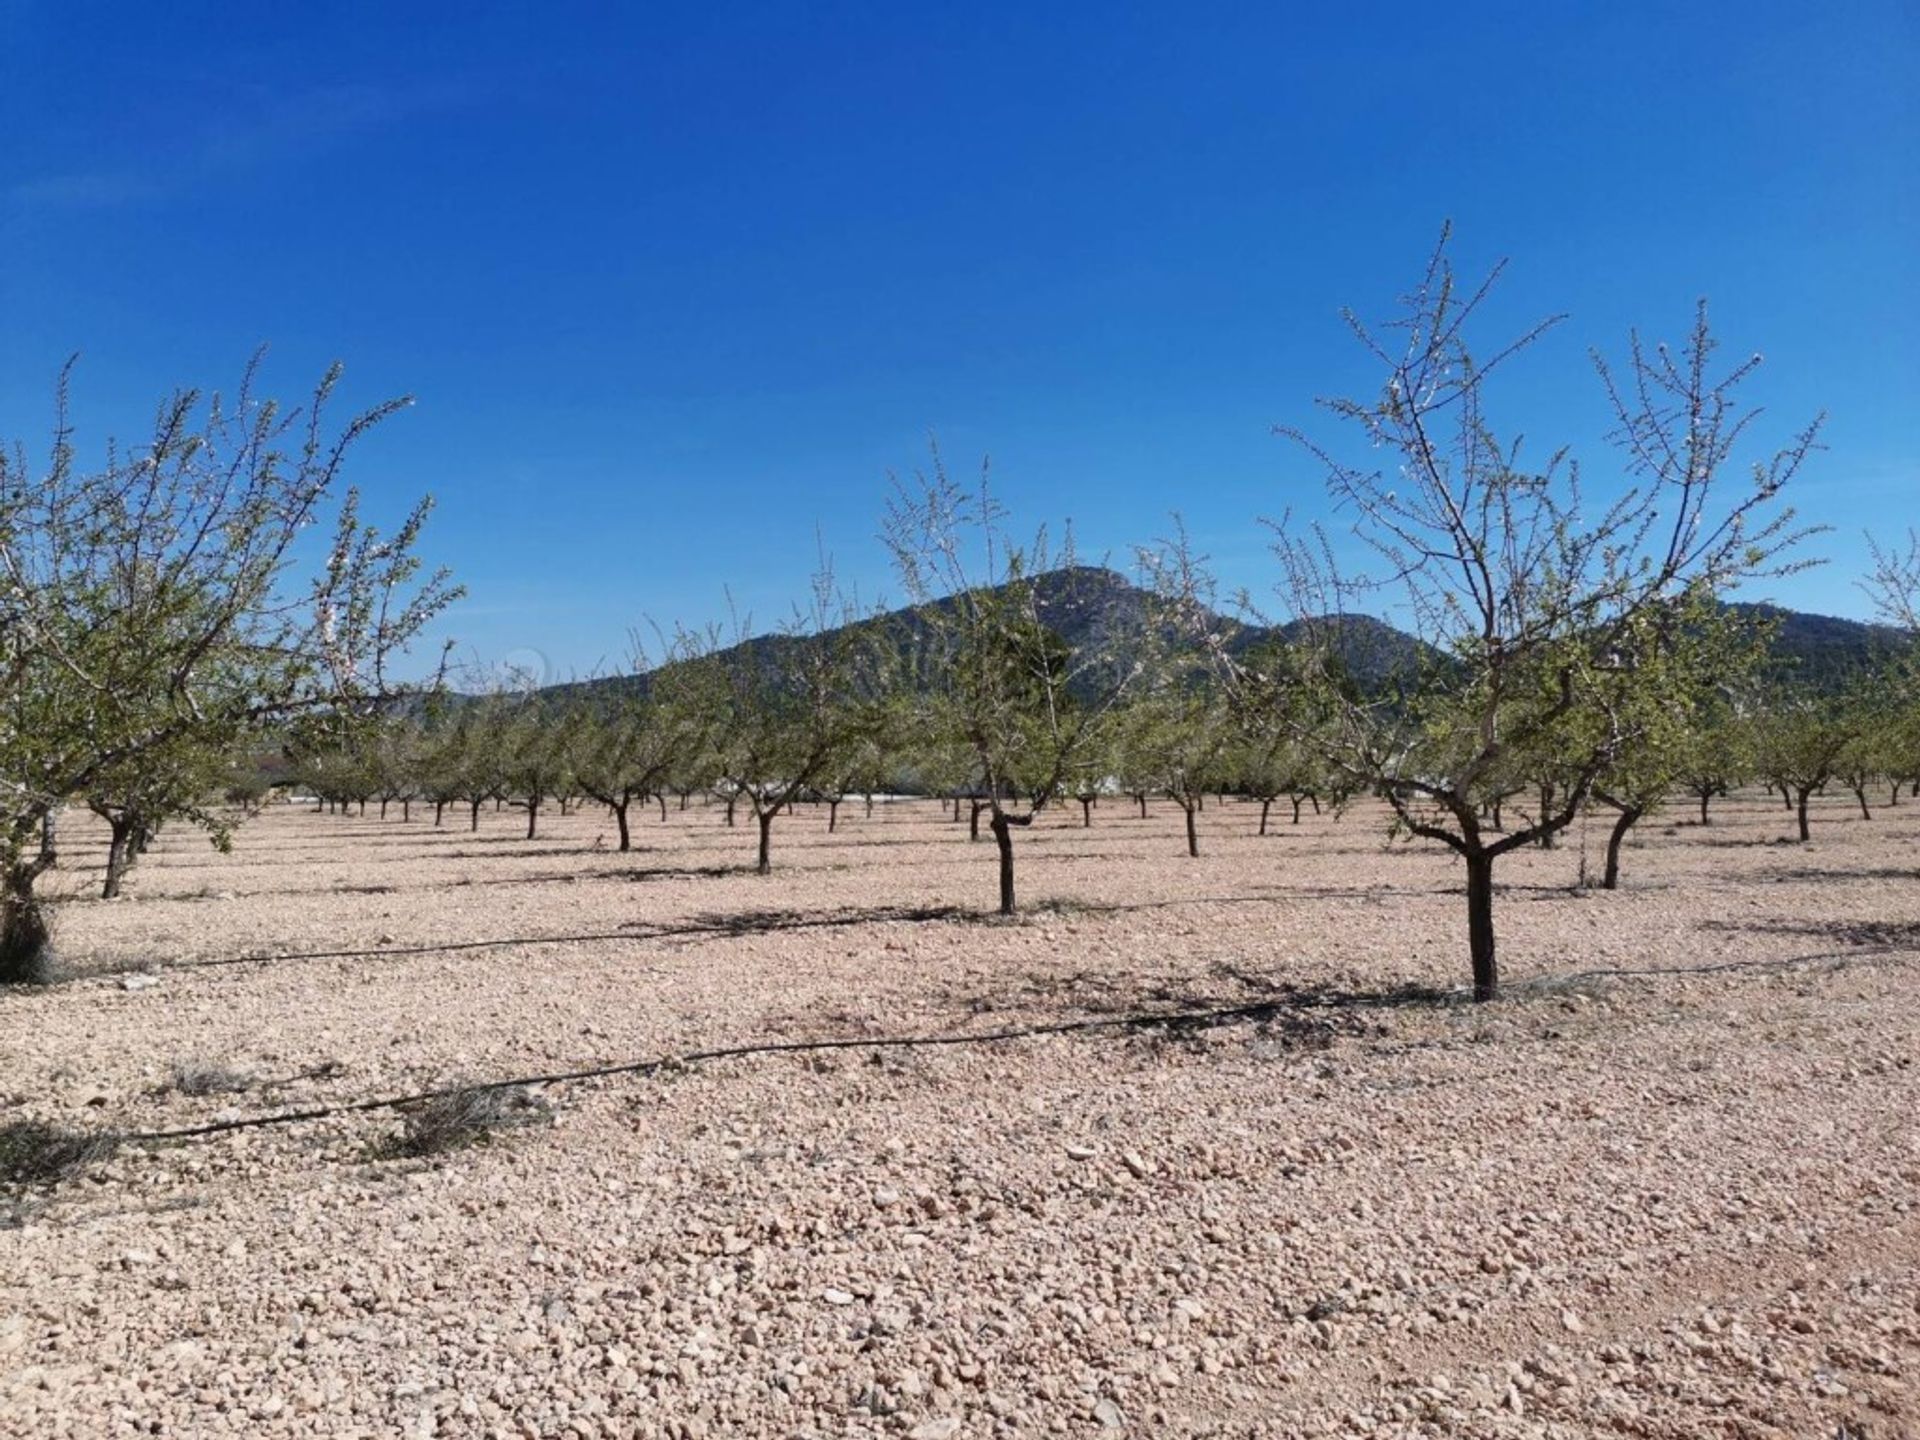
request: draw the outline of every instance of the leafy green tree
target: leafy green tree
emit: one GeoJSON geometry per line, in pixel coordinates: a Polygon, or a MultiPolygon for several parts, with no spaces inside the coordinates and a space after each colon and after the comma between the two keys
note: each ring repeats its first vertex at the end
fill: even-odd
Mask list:
{"type": "MultiPolygon", "coordinates": [[[[684,637],[668,648],[668,661],[651,673],[647,687],[627,689],[606,705],[583,704],[574,772],[580,791],[607,808],[616,821],[619,851],[631,850],[630,806],[635,802],[658,797],[665,820],[665,794],[699,769],[711,746],[720,696],[713,689],[714,676],[709,658],[695,651],[693,638],[684,637]]],[[[711,781],[704,773],[698,780],[688,780],[682,795],[711,781]]],[[[635,673],[646,670],[644,655],[635,657],[635,673]]]]}
{"type": "Polygon", "coordinates": [[[715,656],[720,706],[717,718],[718,769],[731,801],[745,801],[755,818],[758,831],[757,873],[771,872],[771,832],[776,816],[843,767],[857,741],[870,730],[885,689],[882,639],[855,607],[836,592],[830,566],[815,575],[809,604],[800,608],[774,638],[753,640],[746,622],[736,623],[736,643],[715,656]]]}
{"type": "Polygon", "coordinates": [[[1188,856],[1200,857],[1197,819],[1207,791],[1222,788],[1239,733],[1222,695],[1211,685],[1194,681],[1176,669],[1162,673],[1158,685],[1123,709],[1120,723],[1123,731],[1122,749],[1128,757],[1126,770],[1134,783],[1174,800],[1183,812],[1188,856]]]}
{"type": "Polygon", "coordinates": [[[1666,633],[1642,636],[1620,650],[1620,663],[1635,667],[1631,684],[1621,687],[1618,703],[1625,711],[1609,718],[1626,738],[1592,784],[1592,798],[1615,814],[1606,845],[1602,889],[1618,888],[1622,845],[1632,828],[1669,798],[1697,757],[1694,741],[1700,715],[1739,690],[1761,663],[1766,632],[1719,605],[1707,601],[1664,614],[1649,613],[1640,623],[1665,625],[1666,633]]]}
{"type": "Polygon", "coordinates": [[[882,530],[919,626],[905,669],[924,689],[923,727],[928,734],[970,751],[968,790],[985,809],[999,858],[999,912],[1009,916],[1017,910],[1013,835],[1096,770],[1118,708],[1142,672],[1121,635],[1076,656],[1043,619],[1038,577],[1073,564],[1072,546],[1055,557],[1043,532],[1029,547],[1013,543],[985,480],[971,493],[952,483],[936,453],[931,474],[897,487],[882,530]]]}
{"type": "Polygon", "coordinates": [[[1859,712],[1843,698],[1785,691],[1772,696],[1754,725],[1759,769],[1779,787],[1796,817],[1798,840],[1810,841],[1809,804],[1811,796],[1821,791],[1834,778],[1849,747],[1859,738],[1859,712]]]}
{"type": "Polygon", "coordinates": [[[304,416],[255,397],[251,367],[232,405],[183,390],[160,407],[150,438],[134,448],[113,448],[97,470],[80,467],[66,414],[63,376],[50,459],[36,472],[20,449],[0,454],[0,980],[29,980],[41,972],[48,933],[33,888],[55,857],[41,841],[56,811],[197,735],[219,740],[301,714],[365,706],[399,689],[388,663],[457,593],[442,574],[420,580],[415,545],[427,513],[424,503],[388,538],[361,522],[354,492],[339,493],[339,477],[351,445],[404,401],[376,407],[329,435],[323,418],[338,370],[324,378],[304,416]],[[305,565],[299,537],[331,517],[334,541],[313,563],[305,565]]]}

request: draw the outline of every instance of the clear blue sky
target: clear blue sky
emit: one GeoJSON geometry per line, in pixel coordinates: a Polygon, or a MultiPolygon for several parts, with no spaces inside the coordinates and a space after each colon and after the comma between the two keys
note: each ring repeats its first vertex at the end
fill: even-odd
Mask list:
{"type": "Polygon", "coordinates": [[[870,594],[889,588],[876,530],[888,472],[915,467],[933,430],[958,466],[991,452],[1005,494],[1025,520],[1073,517],[1085,551],[1123,556],[1178,508],[1231,583],[1269,584],[1256,516],[1313,505],[1318,479],[1270,426],[1309,417],[1312,396],[1365,382],[1336,311],[1377,311],[1414,272],[1443,217],[1455,220],[1463,264],[1513,257],[1496,320],[1569,310],[1572,322],[1538,354],[1507,425],[1578,442],[1596,468],[1602,420],[1583,354],[1640,327],[1677,338],[1704,293],[1732,350],[1768,354],[1754,390],[1779,425],[1830,410],[1829,442],[1798,495],[1834,563],[1775,591],[1802,608],[1860,614],[1861,529],[1920,522],[1920,12],[1907,0],[1798,4],[708,6],[126,5],[0,1],[0,434],[43,444],[52,375],[73,350],[86,439],[133,434],[173,384],[229,384],[257,342],[272,343],[271,383],[294,392],[339,357],[356,401],[412,391],[420,403],[367,442],[354,474],[389,515],[423,489],[442,503],[428,546],[473,592],[448,627],[482,657],[534,650],[559,674],[619,661],[636,620],[715,617],[724,585],[769,620],[804,586],[819,528],[845,574],[870,594]]]}

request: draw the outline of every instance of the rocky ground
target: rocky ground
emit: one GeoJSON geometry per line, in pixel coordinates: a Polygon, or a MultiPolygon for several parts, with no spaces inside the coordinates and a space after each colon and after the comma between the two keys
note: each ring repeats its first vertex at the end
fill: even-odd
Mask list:
{"type": "MultiPolygon", "coordinates": [[[[1427,848],[1389,847],[1371,810],[1254,833],[1254,807],[1210,806],[1199,861],[1184,857],[1174,810],[1106,803],[1083,830],[1076,809],[1020,839],[1024,918],[991,921],[992,852],[920,802],[782,818],[771,879],[748,874],[753,837],[704,807],[648,819],[624,856],[602,817],[482,815],[480,830],[277,809],[242,831],[232,857],[170,832],[116,903],[81,898],[98,873],[60,876],[63,984],[0,996],[0,1087],[7,1118],[143,1133],[398,1096],[443,1085],[824,1039],[845,1048],[776,1050],[533,1087],[489,1141],[429,1158],[393,1157],[404,1116],[381,1108],[122,1149],[84,1175],[0,1201],[0,1435],[670,1436],[1327,1435],[1894,1437],[1920,1434],[1919,804],[1861,819],[1837,798],[1819,806],[1812,845],[1786,844],[1788,815],[1756,792],[1695,825],[1684,808],[1644,828],[1615,894],[1574,886],[1598,861],[1602,827],[1506,861],[1497,915],[1509,998],[1490,1007],[1462,1003],[1464,913],[1455,866],[1427,848]]],[[[95,837],[75,821],[68,853],[93,859],[95,837]]]]}

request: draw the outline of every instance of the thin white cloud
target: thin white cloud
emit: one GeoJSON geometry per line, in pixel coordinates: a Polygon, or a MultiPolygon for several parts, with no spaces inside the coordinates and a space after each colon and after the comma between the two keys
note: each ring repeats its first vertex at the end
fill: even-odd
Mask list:
{"type": "Polygon", "coordinates": [[[270,96],[258,104],[237,103],[221,113],[190,146],[153,164],[38,176],[8,186],[4,193],[10,209],[39,212],[107,209],[159,199],[239,174],[297,161],[357,135],[374,132],[418,116],[462,108],[482,98],[476,86],[432,81],[397,89],[354,84],[313,88],[292,94],[270,96]]]}

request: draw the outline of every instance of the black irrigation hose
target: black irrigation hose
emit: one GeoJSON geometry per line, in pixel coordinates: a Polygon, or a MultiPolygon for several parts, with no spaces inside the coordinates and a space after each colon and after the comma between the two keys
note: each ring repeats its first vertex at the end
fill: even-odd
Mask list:
{"type": "MultiPolygon", "coordinates": [[[[1232,1007],[1084,1019],[974,1033],[881,1037],[854,1037],[748,1044],[560,1072],[442,1087],[408,1095],[351,1102],[305,1110],[222,1121],[164,1131],[123,1133],[118,1137],[125,1142],[155,1142],[195,1138],[234,1131],[310,1121],[332,1116],[399,1108],[459,1094],[567,1083],[618,1075],[644,1074],[711,1061],[769,1055],[842,1050],[951,1047],[1110,1029],[1213,1025],[1272,1015],[1288,1008],[1335,1008],[1335,1002],[1296,1004],[1268,1001],[1232,1007]]],[[[1355,1001],[1345,1008],[1358,1008],[1368,1001],[1355,1001]]]]}
{"type": "MultiPolygon", "coordinates": [[[[1317,999],[1280,998],[1234,1006],[1089,1018],[966,1034],[834,1038],[738,1045],[642,1060],[436,1088],[420,1092],[150,1132],[128,1132],[117,1137],[124,1142],[161,1142],[191,1139],[243,1130],[308,1122],[340,1115],[395,1109],[456,1095],[568,1083],[620,1075],[646,1074],[708,1062],[770,1055],[839,1051],[956,1047],[1107,1030],[1220,1026],[1242,1020],[1268,1019],[1287,1011],[1374,1009],[1408,1004],[1407,992],[1317,999]]],[[[1641,969],[1600,969],[1535,979],[1508,986],[1509,991],[1549,991],[1586,979],[1707,974],[1754,969],[1783,969],[1835,960],[1853,961],[1914,954],[1909,948],[1892,946],[1871,949],[1853,949],[1771,960],[1743,961],[1692,967],[1652,967],[1641,969]]],[[[1464,987],[1430,994],[1437,1003],[1464,1000],[1464,987]]]]}

